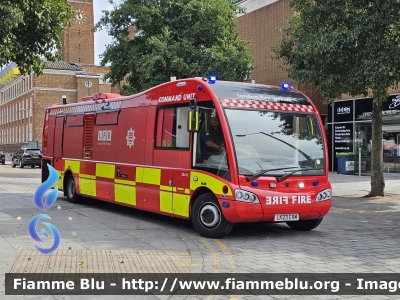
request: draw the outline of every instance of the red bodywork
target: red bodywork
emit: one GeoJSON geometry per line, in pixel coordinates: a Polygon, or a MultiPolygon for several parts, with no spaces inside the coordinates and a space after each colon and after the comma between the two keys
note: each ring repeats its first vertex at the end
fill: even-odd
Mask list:
{"type": "MultiPolygon", "coordinates": [[[[328,160],[325,158],[325,174],[321,176],[293,176],[280,183],[273,177],[263,176],[257,179],[259,185],[255,187],[245,180],[245,176],[239,176],[229,128],[226,118],[220,118],[220,122],[225,138],[228,163],[232,176],[229,180],[198,170],[229,188],[230,193],[225,193],[211,183],[205,187],[193,185],[193,133],[190,133],[190,146],[186,149],[171,149],[157,146],[161,141],[160,123],[163,118],[168,118],[168,110],[161,116],[159,108],[185,104],[189,105],[189,100],[195,97],[199,106],[204,101],[213,101],[218,116],[224,116],[224,110],[218,98],[205,80],[193,78],[169,82],[133,96],[121,97],[117,94],[98,94],[84,98],[84,102],[49,107],[46,112],[43,134],[43,159],[53,166],[60,174],[59,190],[63,190],[63,179],[68,171],[72,172],[79,192],[87,196],[172,216],[189,219],[191,203],[201,189],[208,189],[216,195],[226,219],[232,223],[266,221],[274,221],[274,214],[284,214],[299,213],[301,220],[314,219],[324,216],[330,210],[331,200],[315,202],[316,195],[322,190],[331,188],[328,178],[328,160]],[[130,204],[128,200],[122,203],[117,200],[119,192],[115,186],[118,180],[129,180],[135,183],[135,201],[130,204]],[[238,188],[257,194],[260,204],[236,201],[234,191],[238,188]],[[104,164],[112,165],[115,174],[101,173],[104,164]],[[67,165],[70,161],[79,162],[79,170],[75,170],[67,165]],[[303,183],[306,188],[298,189],[298,183],[303,183]],[[104,110],[105,103],[111,107],[110,111],[104,110]],[[276,188],[270,189],[270,183],[276,184],[276,188]],[[166,205],[171,197],[171,209],[166,205]],[[130,140],[134,140],[134,146],[129,147],[130,140]],[[272,204],[275,196],[279,200],[272,204]],[[269,205],[267,198],[272,197],[269,205]],[[293,196],[300,196],[299,200],[293,196]],[[107,136],[111,130],[112,135],[107,136]],[[318,180],[318,185],[313,184],[318,180]]],[[[324,125],[314,104],[310,101],[321,127],[324,125]]],[[[325,157],[328,157],[325,134],[322,129],[325,157]]],[[[128,183],[124,188],[130,188],[128,183]]]]}

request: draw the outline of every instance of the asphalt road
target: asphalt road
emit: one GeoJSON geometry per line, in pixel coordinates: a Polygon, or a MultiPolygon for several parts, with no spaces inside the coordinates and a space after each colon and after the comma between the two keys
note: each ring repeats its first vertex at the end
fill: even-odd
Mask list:
{"type": "MultiPolygon", "coordinates": [[[[141,211],[95,200],[88,200],[81,204],[71,204],[61,194],[48,213],[60,231],[61,239],[59,250],[81,251],[110,250],[128,249],[142,251],[159,250],[175,252],[188,252],[191,258],[191,270],[202,273],[367,273],[400,273],[400,200],[394,198],[377,200],[366,200],[334,196],[332,208],[319,227],[312,231],[306,232],[294,231],[284,224],[275,224],[261,223],[236,225],[229,235],[221,239],[209,239],[199,236],[194,230],[190,222],[141,211]]],[[[40,168],[13,168],[9,165],[0,166],[0,253],[0,274],[8,273],[15,265],[24,250],[35,250],[36,242],[32,240],[27,231],[27,226],[32,216],[41,212],[32,203],[33,194],[40,183],[40,168]]],[[[173,296],[178,299],[297,299],[301,296],[278,296],[274,295],[250,296],[224,296],[212,295],[207,297],[195,296],[173,296]]],[[[398,299],[399,295],[363,296],[330,296],[307,296],[303,299],[398,299]]],[[[17,299],[18,296],[4,296],[4,289],[0,287],[0,299],[17,299]]],[[[42,299],[70,299],[65,296],[47,296],[42,299]]],[[[117,297],[93,296],[93,298],[115,299],[117,297]]],[[[4,277],[0,275],[0,280],[4,282],[4,277]]],[[[38,296],[25,296],[34,299],[38,296]]]]}

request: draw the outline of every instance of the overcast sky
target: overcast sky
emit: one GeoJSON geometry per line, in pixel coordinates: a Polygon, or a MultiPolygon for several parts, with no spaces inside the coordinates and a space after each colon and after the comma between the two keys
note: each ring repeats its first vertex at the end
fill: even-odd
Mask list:
{"type": "MultiPolygon", "coordinates": [[[[104,30],[97,32],[96,30],[94,38],[95,42],[95,64],[98,65],[100,64],[100,60],[99,55],[103,53],[106,45],[111,43],[111,38],[110,38],[105,30],[104,30]]],[[[95,25],[101,17],[102,15],[102,11],[105,10],[112,10],[113,6],[106,0],[94,0],[94,19],[95,25]]]]}

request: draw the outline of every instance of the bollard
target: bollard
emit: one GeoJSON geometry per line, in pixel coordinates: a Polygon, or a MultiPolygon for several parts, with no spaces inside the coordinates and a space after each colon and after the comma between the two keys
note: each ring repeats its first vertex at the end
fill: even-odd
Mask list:
{"type": "Polygon", "coordinates": [[[361,176],[361,148],[359,148],[359,176],[361,176]]]}

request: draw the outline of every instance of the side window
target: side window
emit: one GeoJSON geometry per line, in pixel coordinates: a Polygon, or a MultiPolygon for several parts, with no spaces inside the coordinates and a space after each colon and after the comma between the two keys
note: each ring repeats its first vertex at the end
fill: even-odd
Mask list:
{"type": "Polygon", "coordinates": [[[184,107],[162,108],[158,110],[157,116],[158,116],[157,124],[156,139],[156,148],[168,148],[189,149],[189,141],[190,135],[187,129],[187,118],[189,107],[184,107]]]}
{"type": "Polygon", "coordinates": [[[215,109],[207,107],[200,107],[200,115],[201,127],[200,131],[197,135],[196,158],[195,168],[211,173],[231,181],[231,177],[227,154],[225,150],[225,137],[220,124],[221,117],[216,114],[215,109]]]}

